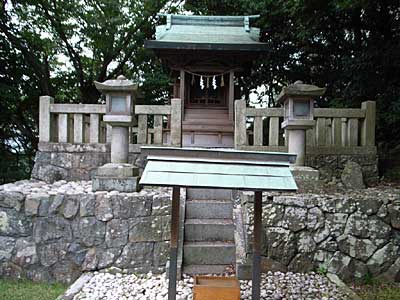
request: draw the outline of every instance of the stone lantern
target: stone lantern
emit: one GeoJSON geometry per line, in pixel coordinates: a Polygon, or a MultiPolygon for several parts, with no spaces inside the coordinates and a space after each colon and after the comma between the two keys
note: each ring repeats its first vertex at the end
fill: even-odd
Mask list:
{"type": "Polygon", "coordinates": [[[318,87],[314,85],[304,84],[300,81],[296,81],[295,83],[283,88],[281,93],[278,98],[278,100],[284,107],[284,120],[282,124],[282,128],[287,130],[288,138],[288,152],[290,153],[297,154],[295,165],[298,166],[304,166],[305,160],[306,134],[306,130],[307,130],[315,126],[314,113],[314,98],[321,96],[325,93],[326,89],[318,87]]]}
{"type": "Polygon", "coordinates": [[[111,126],[112,130],[111,137],[111,163],[106,164],[98,169],[97,175],[93,181],[93,190],[97,191],[101,190],[105,191],[116,190],[122,192],[131,192],[137,190],[138,173],[138,168],[128,163],[129,147],[129,127],[133,125],[134,119],[133,115],[134,105],[134,97],[137,91],[137,85],[120,74],[116,79],[108,80],[102,83],[98,82],[94,82],[97,89],[106,96],[106,113],[103,118],[103,121],[111,126]]]}

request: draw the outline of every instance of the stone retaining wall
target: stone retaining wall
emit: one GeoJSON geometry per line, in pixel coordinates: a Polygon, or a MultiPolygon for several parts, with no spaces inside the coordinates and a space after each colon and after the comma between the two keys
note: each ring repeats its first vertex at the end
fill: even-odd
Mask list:
{"type": "MultiPolygon", "coordinates": [[[[386,189],[368,189],[361,191],[355,191],[344,194],[320,195],[307,194],[299,195],[275,195],[270,203],[264,196],[263,219],[263,269],[302,272],[314,270],[327,271],[337,274],[344,280],[348,281],[362,278],[367,275],[379,276],[400,281],[400,189],[384,188],[386,189]]],[[[253,194],[245,192],[241,194],[241,207],[245,230],[243,262],[245,267],[251,260],[252,238],[253,194]]],[[[248,273],[247,269],[238,267],[240,272],[248,273]]]]}
{"type": "Polygon", "coordinates": [[[170,191],[166,189],[145,189],[138,193],[98,192],[92,193],[90,182],[68,182],[60,181],[50,185],[37,181],[22,181],[17,183],[0,186],[0,276],[25,277],[35,280],[72,282],[84,271],[115,267],[132,272],[164,272],[168,257],[170,226],[170,191]]]}
{"type": "MultiPolygon", "coordinates": [[[[32,171],[31,178],[52,183],[59,180],[91,180],[95,174],[98,167],[110,162],[110,144],[81,144],[59,143],[39,143],[39,148],[36,154],[34,167],[32,171]]],[[[143,169],[143,162],[140,155],[136,150],[129,153],[129,162],[143,169]]]]}
{"type": "MultiPolygon", "coordinates": [[[[98,167],[110,162],[110,144],[81,144],[59,143],[42,143],[39,143],[39,149],[36,154],[35,163],[31,176],[34,179],[42,180],[51,183],[58,180],[91,180],[95,174],[98,167]]],[[[341,184],[341,177],[346,164],[349,160],[355,162],[360,165],[365,184],[369,185],[377,182],[379,178],[378,174],[376,149],[374,148],[363,151],[355,150],[346,154],[331,154],[336,152],[331,148],[327,148],[325,152],[320,149],[322,152],[317,154],[313,152],[307,154],[306,159],[306,165],[318,169],[322,180],[341,184]]],[[[144,166],[144,158],[140,153],[140,149],[130,144],[129,162],[137,166],[142,170],[144,166]]],[[[337,153],[341,153],[339,149],[337,153]]]]}
{"type": "Polygon", "coordinates": [[[339,183],[340,181],[347,162],[351,161],[356,163],[360,166],[364,182],[367,185],[375,184],[379,181],[378,166],[378,157],[376,153],[355,153],[351,154],[306,154],[306,165],[319,170],[320,174],[320,179],[324,180],[328,182],[334,180],[339,183]]]}

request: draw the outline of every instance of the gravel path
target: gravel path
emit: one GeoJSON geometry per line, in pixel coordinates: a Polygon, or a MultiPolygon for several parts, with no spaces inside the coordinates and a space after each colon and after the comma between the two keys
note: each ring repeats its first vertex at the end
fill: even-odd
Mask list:
{"type": "MultiPolygon", "coordinates": [[[[92,279],[84,285],[80,293],[75,296],[73,300],[163,300],[167,300],[168,284],[165,274],[161,275],[153,275],[150,273],[146,275],[130,275],[103,273],[96,272],[92,279]]],[[[314,273],[307,274],[295,273],[284,273],[278,272],[274,273],[262,274],[261,299],[268,300],[287,300],[291,299],[300,300],[313,300],[317,299],[326,300],[343,300],[350,299],[345,295],[341,293],[337,287],[326,278],[314,273]]],[[[177,283],[177,300],[192,300],[192,296],[193,278],[185,275],[184,279],[177,283]]],[[[241,299],[251,300],[251,281],[240,281],[241,285],[241,299]]]]}

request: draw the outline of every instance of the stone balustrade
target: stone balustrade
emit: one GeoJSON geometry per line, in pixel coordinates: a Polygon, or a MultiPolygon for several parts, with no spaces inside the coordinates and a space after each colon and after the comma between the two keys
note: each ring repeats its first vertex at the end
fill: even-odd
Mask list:
{"type": "MultiPolygon", "coordinates": [[[[353,151],[348,149],[360,147],[359,151],[363,151],[368,152],[375,147],[376,103],[372,101],[363,102],[360,109],[348,108],[341,109],[337,108],[315,108],[314,116],[316,120],[316,125],[313,129],[307,130],[307,147],[310,152],[317,152],[321,148],[325,148],[323,152],[330,148],[337,153],[346,154],[353,151]]],[[[285,134],[280,125],[284,118],[283,108],[256,108],[246,107],[246,102],[238,99],[235,103],[235,148],[240,149],[264,151],[286,151],[287,147],[287,142],[285,134]],[[265,130],[269,134],[264,134],[265,130]]]]}
{"type": "MultiPolygon", "coordinates": [[[[103,122],[103,117],[106,113],[106,105],[102,104],[55,104],[53,98],[48,96],[40,96],[39,123],[39,142],[44,143],[96,144],[103,144],[111,142],[111,126],[107,125],[103,122]]],[[[130,144],[139,145],[147,144],[162,145],[181,146],[182,110],[181,99],[171,99],[171,105],[135,105],[135,114],[137,117],[136,126],[130,128],[130,144]],[[153,124],[153,128],[149,128],[149,124],[153,124]],[[168,131],[170,138],[166,139],[168,131]]]]}
{"type": "MultiPolygon", "coordinates": [[[[378,181],[377,152],[375,144],[376,106],[375,101],[367,101],[362,103],[361,108],[347,108],[343,109],[331,108],[315,108],[314,115],[316,126],[306,131],[306,150],[305,165],[319,170],[321,179],[330,181],[333,177],[340,178],[345,166],[348,161],[353,161],[361,166],[365,183],[370,184],[378,181]]],[[[246,107],[245,100],[236,100],[235,105],[235,148],[242,150],[288,152],[287,135],[280,125],[283,120],[283,108],[256,108],[246,107]]]]}

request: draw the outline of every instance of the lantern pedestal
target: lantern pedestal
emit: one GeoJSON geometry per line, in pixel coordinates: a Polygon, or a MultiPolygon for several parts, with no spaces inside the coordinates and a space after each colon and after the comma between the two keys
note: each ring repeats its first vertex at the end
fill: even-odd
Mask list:
{"type": "Polygon", "coordinates": [[[111,163],[128,163],[129,145],[129,126],[132,126],[133,122],[133,117],[124,115],[106,115],[102,118],[104,122],[112,126],[111,143],[111,163]]]}
{"type": "Polygon", "coordinates": [[[130,164],[119,164],[112,163],[104,165],[97,170],[97,176],[93,179],[92,186],[93,191],[108,191],[131,192],[135,192],[139,190],[139,172],[138,168],[130,164]]]}
{"type": "Polygon", "coordinates": [[[304,166],[305,162],[305,130],[299,129],[295,130],[289,130],[287,131],[288,137],[288,152],[297,154],[295,165],[298,166],[304,166]]]}
{"type": "Polygon", "coordinates": [[[115,115],[106,115],[102,119],[112,126],[111,149],[111,163],[104,165],[97,170],[97,174],[93,181],[92,186],[93,191],[106,191],[133,192],[139,191],[139,187],[138,183],[139,179],[139,169],[132,164],[128,164],[129,146],[129,128],[132,124],[133,119],[131,116],[115,115]]]}
{"type": "Polygon", "coordinates": [[[306,130],[312,128],[315,124],[315,120],[285,120],[282,124],[282,128],[287,130],[288,140],[288,152],[297,155],[294,165],[299,166],[305,166],[306,146],[306,130]]]}

